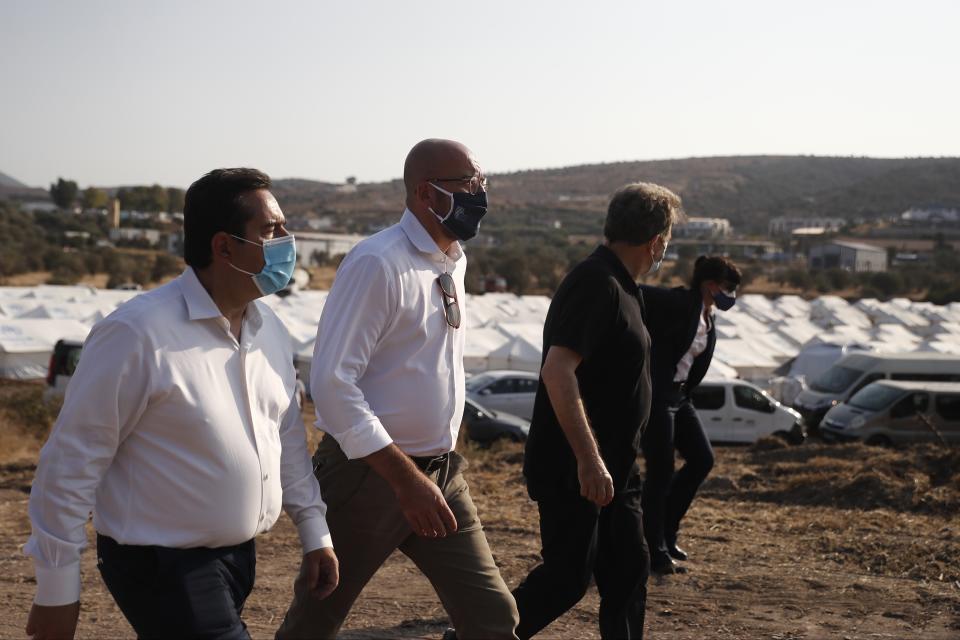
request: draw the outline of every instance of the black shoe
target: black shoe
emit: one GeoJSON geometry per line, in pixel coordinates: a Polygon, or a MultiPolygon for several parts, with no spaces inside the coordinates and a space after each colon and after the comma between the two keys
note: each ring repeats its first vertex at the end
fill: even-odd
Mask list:
{"type": "Polygon", "coordinates": [[[456,632],[454,628],[447,628],[442,637],[442,640],[457,640],[456,632]]]}
{"type": "Polygon", "coordinates": [[[680,548],[674,543],[667,545],[667,551],[670,557],[674,559],[674,560],[683,561],[687,560],[688,556],[687,552],[680,548]]]}
{"type": "Polygon", "coordinates": [[[673,560],[668,554],[661,552],[652,554],[651,559],[651,564],[650,569],[653,574],[661,576],[664,575],[668,575],[677,573],[679,568],[673,560]]]}

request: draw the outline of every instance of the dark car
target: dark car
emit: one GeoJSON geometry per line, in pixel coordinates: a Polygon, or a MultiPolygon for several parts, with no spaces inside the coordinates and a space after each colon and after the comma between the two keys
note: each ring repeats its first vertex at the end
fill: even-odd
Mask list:
{"type": "Polygon", "coordinates": [[[529,431],[530,422],[515,415],[502,412],[498,412],[485,408],[471,399],[466,399],[463,418],[469,440],[488,443],[500,438],[508,438],[513,441],[526,441],[529,431]]]}
{"type": "Polygon", "coordinates": [[[44,393],[44,398],[48,400],[55,398],[62,398],[65,393],[68,384],[73,375],[81,354],[83,342],[74,340],[61,339],[57,341],[49,361],[48,373],[46,381],[48,386],[44,393]]]}

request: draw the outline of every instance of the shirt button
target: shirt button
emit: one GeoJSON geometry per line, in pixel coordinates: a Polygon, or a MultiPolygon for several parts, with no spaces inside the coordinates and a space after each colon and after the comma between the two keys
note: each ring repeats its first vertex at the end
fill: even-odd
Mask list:
{"type": "Polygon", "coordinates": [[[264,481],[268,481],[269,477],[269,475],[268,474],[264,474],[263,479],[264,481]]]}
{"type": "Polygon", "coordinates": [[[263,522],[265,519],[265,515],[263,514],[261,514],[259,518],[260,522],[263,522]]]}

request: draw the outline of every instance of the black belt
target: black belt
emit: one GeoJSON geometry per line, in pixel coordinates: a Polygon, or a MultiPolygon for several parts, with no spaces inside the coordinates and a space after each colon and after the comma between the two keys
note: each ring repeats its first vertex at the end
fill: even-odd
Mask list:
{"type": "Polygon", "coordinates": [[[445,453],[437,456],[409,456],[410,458],[419,469],[425,473],[430,473],[439,469],[446,463],[449,457],[449,453],[445,453]]]}

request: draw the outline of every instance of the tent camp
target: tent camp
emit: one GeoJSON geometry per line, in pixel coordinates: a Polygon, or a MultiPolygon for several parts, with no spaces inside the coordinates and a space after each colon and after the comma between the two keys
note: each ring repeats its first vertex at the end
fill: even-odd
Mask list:
{"type": "Polygon", "coordinates": [[[24,379],[45,378],[51,354],[58,339],[83,340],[89,331],[88,326],[75,320],[45,319],[20,319],[0,318],[0,378],[24,379]]]}

